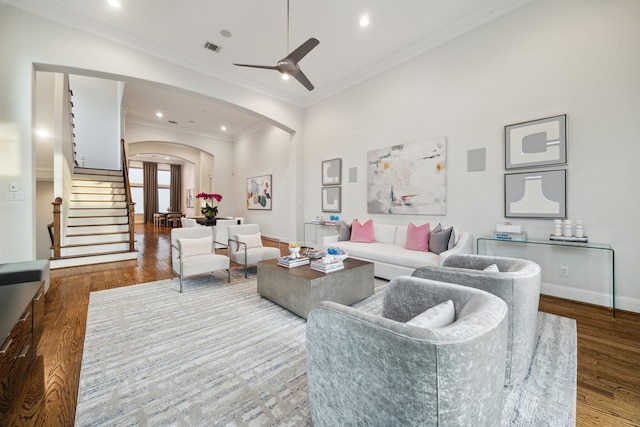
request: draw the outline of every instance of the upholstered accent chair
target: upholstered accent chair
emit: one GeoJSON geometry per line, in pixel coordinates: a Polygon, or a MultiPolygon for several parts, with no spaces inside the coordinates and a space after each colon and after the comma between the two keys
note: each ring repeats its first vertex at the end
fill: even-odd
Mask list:
{"type": "Polygon", "coordinates": [[[309,400],[313,424],[317,427],[342,425],[437,426],[500,426],[503,399],[507,329],[507,306],[503,300],[484,291],[452,284],[400,275],[389,283],[384,294],[381,315],[365,312],[333,302],[323,301],[313,308],[307,320],[306,356],[309,400]],[[404,323],[449,299],[453,302],[453,323],[436,327],[420,327],[404,323]]]}
{"type": "Polygon", "coordinates": [[[267,247],[263,246],[261,232],[258,224],[240,224],[228,226],[228,248],[229,258],[236,263],[244,266],[245,278],[247,277],[248,266],[256,265],[260,261],[277,258],[281,255],[280,250],[280,241],[277,239],[277,247],[267,247]]]}
{"type": "Polygon", "coordinates": [[[447,258],[440,267],[422,267],[414,271],[413,276],[428,279],[452,283],[484,290],[497,296],[504,300],[509,308],[508,321],[509,322],[507,360],[505,378],[506,384],[515,384],[521,381],[527,376],[532,359],[536,339],[538,306],[541,282],[541,270],[539,265],[529,260],[493,256],[458,254],[447,258]],[[484,271],[488,267],[494,271],[484,271]]]}
{"type": "Polygon", "coordinates": [[[216,249],[221,248],[226,248],[228,244],[229,235],[228,230],[229,226],[238,224],[238,221],[234,219],[218,219],[215,226],[216,232],[215,230],[216,241],[221,243],[216,245],[216,249]]]}
{"type": "Polygon", "coordinates": [[[213,248],[214,243],[212,227],[189,227],[185,228],[175,228],[171,230],[171,247],[172,279],[174,273],[180,278],[180,292],[183,293],[183,279],[188,276],[198,275],[212,272],[220,270],[227,270],[227,281],[230,282],[230,262],[228,256],[216,254],[213,248]]]}

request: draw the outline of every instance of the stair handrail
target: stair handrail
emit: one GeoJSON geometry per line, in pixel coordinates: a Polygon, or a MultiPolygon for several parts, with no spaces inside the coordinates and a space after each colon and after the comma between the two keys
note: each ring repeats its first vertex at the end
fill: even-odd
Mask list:
{"type": "Polygon", "coordinates": [[[61,207],[63,200],[61,197],[57,197],[52,203],[53,207],[53,231],[52,235],[53,245],[52,247],[53,251],[53,256],[49,259],[60,259],[61,251],[61,222],[60,217],[61,211],[61,207]]]}
{"type": "Polygon", "coordinates": [[[128,216],[129,232],[129,251],[131,252],[135,251],[135,204],[132,199],[130,183],[128,173],[128,164],[125,146],[125,140],[121,139],[122,166],[124,185],[125,183],[126,200],[128,216]]]}

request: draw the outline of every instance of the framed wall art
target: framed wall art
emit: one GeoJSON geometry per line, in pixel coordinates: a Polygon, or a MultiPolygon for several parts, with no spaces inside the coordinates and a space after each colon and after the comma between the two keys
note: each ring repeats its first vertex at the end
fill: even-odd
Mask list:
{"type": "Polygon", "coordinates": [[[341,185],[341,175],[342,167],[340,158],[322,161],[322,186],[335,185],[341,185]]]}
{"type": "Polygon", "coordinates": [[[186,208],[193,208],[194,206],[194,190],[193,188],[189,188],[187,189],[186,190],[186,208]]]}
{"type": "Polygon", "coordinates": [[[566,114],[537,120],[505,126],[505,169],[510,169],[539,166],[566,164],[567,160],[566,114]]]}
{"type": "Polygon", "coordinates": [[[254,210],[272,210],[272,174],[247,178],[247,200],[246,198],[247,205],[247,209],[254,210]]]}
{"type": "Polygon", "coordinates": [[[505,217],[512,218],[548,218],[563,219],[567,217],[566,206],[567,202],[566,187],[566,170],[541,171],[533,172],[505,174],[505,217]]]}
{"type": "Polygon", "coordinates": [[[322,212],[341,212],[341,187],[335,186],[330,187],[322,187],[322,212]]]}
{"type": "Polygon", "coordinates": [[[383,214],[403,214],[446,215],[446,137],[439,137],[418,142],[396,145],[367,152],[367,212],[383,214]]]}

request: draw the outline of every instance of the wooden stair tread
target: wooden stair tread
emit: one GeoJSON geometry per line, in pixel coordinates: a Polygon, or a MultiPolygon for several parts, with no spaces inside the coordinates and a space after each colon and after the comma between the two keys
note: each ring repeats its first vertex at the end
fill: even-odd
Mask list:
{"type": "Polygon", "coordinates": [[[83,254],[68,256],[62,256],[59,258],[49,258],[49,260],[64,260],[68,259],[81,258],[97,256],[105,256],[117,254],[139,252],[137,251],[139,250],[135,249],[133,251],[127,250],[115,251],[96,253],[87,254],[83,254]]]}

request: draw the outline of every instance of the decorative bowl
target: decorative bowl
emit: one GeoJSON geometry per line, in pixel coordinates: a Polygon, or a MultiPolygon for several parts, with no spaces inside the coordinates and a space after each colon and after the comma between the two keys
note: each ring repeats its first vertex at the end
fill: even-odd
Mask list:
{"type": "Polygon", "coordinates": [[[331,257],[335,259],[338,259],[342,261],[347,258],[348,258],[348,253],[336,246],[332,247],[329,247],[327,251],[327,256],[331,257]]]}
{"type": "Polygon", "coordinates": [[[299,258],[300,255],[299,254],[301,249],[300,246],[295,247],[289,246],[289,248],[290,256],[293,258],[299,258]]]}

